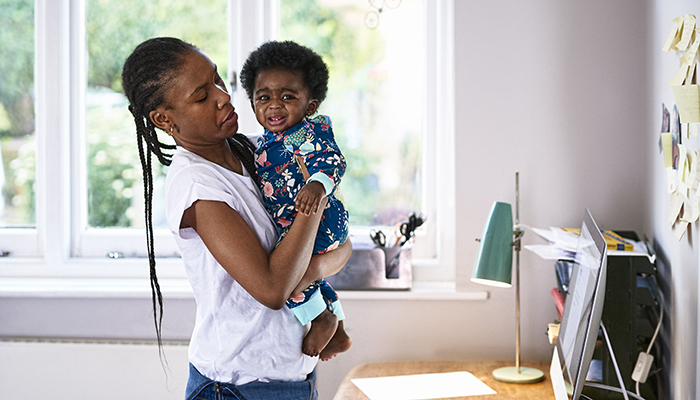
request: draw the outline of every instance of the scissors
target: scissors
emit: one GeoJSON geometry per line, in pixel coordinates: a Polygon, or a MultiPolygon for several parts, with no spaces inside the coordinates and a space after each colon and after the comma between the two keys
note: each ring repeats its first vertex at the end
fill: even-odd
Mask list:
{"type": "Polygon", "coordinates": [[[402,237],[403,239],[400,244],[402,246],[412,237],[415,230],[419,227],[425,222],[425,218],[422,214],[418,215],[412,213],[407,220],[399,225],[399,229],[400,235],[397,239],[397,246],[399,243],[399,241],[402,237]]]}
{"type": "Polygon", "coordinates": [[[370,232],[370,237],[374,244],[380,247],[385,247],[386,245],[386,235],[380,230],[371,229],[370,232]]]}

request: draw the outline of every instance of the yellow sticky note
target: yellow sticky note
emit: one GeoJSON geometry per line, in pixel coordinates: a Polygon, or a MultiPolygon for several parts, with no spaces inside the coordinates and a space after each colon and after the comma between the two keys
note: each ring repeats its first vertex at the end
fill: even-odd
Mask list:
{"type": "Polygon", "coordinates": [[[693,33],[695,29],[695,25],[696,19],[694,15],[690,14],[684,15],[681,38],[676,47],[678,50],[685,51],[690,43],[691,38],[693,33]]]}
{"type": "Polygon", "coordinates": [[[687,183],[690,189],[696,190],[698,185],[697,162],[697,153],[692,150],[687,150],[687,159],[689,171],[687,179],[687,183]]]}
{"type": "Polygon", "coordinates": [[[674,191],[671,195],[669,205],[668,222],[671,226],[678,218],[682,207],[684,202],[683,196],[679,193],[674,191]]]}
{"type": "Polygon", "coordinates": [[[683,16],[678,16],[673,21],[674,24],[671,32],[668,37],[666,42],[663,48],[663,51],[667,52],[671,50],[679,42],[680,38],[680,34],[681,30],[680,29],[682,25],[683,20],[683,16]]]}
{"type": "Polygon", "coordinates": [[[682,62],[692,66],[694,66],[695,59],[699,48],[700,48],[700,29],[695,29],[695,38],[693,42],[688,49],[688,50],[680,59],[682,62]]]}
{"type": "Polygon", "coordinates": [[[690,161],[688,158],[688,150],[686,146],[678,143],[679,153],[678,166],[677,170],[678,176],[677,183],[678,181],[678,191],[685,197],[689,196],[690,185],[689,178],[691,168],[689,163],[690,161]]]}
{"type": "Polygon", "coordinates": [[[689,222],[685,221],[679,221],[679,223],[677,224],[674,232],[678,240],[680,241],[683,237],[688,228],[689,222]]]}
{"type": "Polygon", "coordinates": [[[669,83],[670,86],[680,86],[685,80],[688,74],[689,69],[689,65],[685,63],[681,63],[681,65],[678,71],[674,77],[673,77],[669,83]]]}
{"type": "Polygon", "coordinates": [[[672,134],[669,132],[661,133],[661,137],[662,149],[663,153],[664,167],[668,168],[672,167],[673,157],[673,143],[672,134]]]}
{"type": "Polygon", "coordinates": [[[681,86],[674,86],[672,87],[678,108],[680,120],[681,123],[696,123],[700,122],[700,85],[683,85],[681,86]]]}
{"type": "Polygon", "coordinates": [[[666,168],[667,173],[668,191],[671,194],[676,192],[677,190],[677,176],[678,178],[677,170],[673,168],[666,168]]]}
{"type": "Polygon", "coordinates": [[[692,213],[689,222],[693,223],[697,221],[700,217],[700,196],[696,195],[693,200],[692,213]]]}

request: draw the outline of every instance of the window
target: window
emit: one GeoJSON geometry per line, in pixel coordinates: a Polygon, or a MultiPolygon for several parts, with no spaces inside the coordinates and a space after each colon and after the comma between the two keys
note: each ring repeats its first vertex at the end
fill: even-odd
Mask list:
{"type": "MultiPolygon", "coordinates": [[[[260,131],[243,90],[235,90],[235,75],[250,51],[267,39],[294,39],[321,53],[332,71],[329,97],[320,110],[333,118],[336,135],[349,163],[342,187],[355,225],[359,228],[377,224],[393,224],[392,216],[420,211],[428,217],[414,248],[414,261],[426,267],[426,276],[436,279],[452,279],[454,262],[444,255],[454,236],[449,199],[453,198],[451,156],[436,156],[451,147],[450,0],[355,1],[345,0],[209,0],[203,1],[171,0],[166,8],[133,0],[14,0],[1,3],[0,24],[9,16],[13,30],[2,29],[2,35],[16,34],[22,40],[0,39],[21,49],[4,48],[21,67],[0,59],[0,146],[2,153],[3,202],[0,211],[0,238],[15,261],[21,256],[44,257],[44,265],[59,269],[68,262],[83,265],[73,270],[77,275],[104,274],[95,270],[95,258],[104,259],[109,252],[137,258],[147,255],[143,228],[143,188],[133,122],[122,93],[120,77],[123,61],[139,42],[153,36],[176,36],[197,45],[212,58],[222,72],[228,70],[242,133],[260,131]],[[7,110],[20,103],[36,107],[36,117],[29,111],[23,123],[16,123],[7,110]],[[24,73],[9,90],[3,80],[10,67],[24,73]]],[[[164,223],[163,197],[154,199],[156,253],[161,257],[177,256],[177,249],[164,223]]],[[[109,261],[117,269],[142,273],[142,261],[134,260],[134,270],[123,266],[131,264],[109,261]]],[[[162,196],[165,168],[157,172],[155,194],[162,196]]]]}
{"type": "MultiPolygon", "coordinates": [[[[227,0],[211,0],[194,2],[186,0],[168,1],[167,11],[159,4],[135,0],[113,1],[85,0],[86,13],[85,28],[87,63],[87,76],[81,80],[85,83],[85,104],[76,105],[85,109],[84,133],[77,138],[85,140],[80,150],[86,154],[78,167],[86,178],[78,189],[80,199],[86,199],[86,207],[75,220],[78,227],[73,255],[99,257],[105,254],[117,254],[129,257],[146,255],[142,231],[122,228],[140,228],[144,226],[143,176],[136,144],[133,118],[127,108],[128,104],[121,87],[121,70],[124,62],[135,46],[147,38],[159,36],[174,36],[196,45],[206,53],[223,72],[228,69],[228,48],[226,40],[227,22],[227,0]],[[114,236],[118,241],[105,240],[114,236]]],[[[153,223],[158,232],[158,256],[176,256],[177,251],[170,235],[166,230],[164,192],[166,168],[153,159],[154,184],[153,223]]],[[[169,143],[173,140],[163,134],[162,142],[169,143]]]]}
{"type": "MultiPolygon", "coordinates": [[[[34,106],[34,12],[34,4],[32,0],[3,1],[0,12],[0,40],[3,44],[0,51],[0,228],[11,231],[18,237],[35,237],[36,209],[34,192],[36,148],[34,106]]],[[[30,246],[21,246],[18,240],[9,245],[20,253],[37,251],[30,246]]],[[[0,245],[0,251],[8,252],[12,249],[0,245]]]]}
{"type": "Polygon", "coordinates": [[[321,104],[320,113],[329,115],[333,120],[336,139],[348,162],[346,174],[341,186],[353,225],[368,226],[378,225],[391,226],[402,221],[413,211],[421,212],[421,142],[424,124],[424,83],[425,45],[422,0],[391,1],[392,9],[382,5],[383,1],[375,1],[376,7],[363,2],[327,1],[320,3],[283,0],[279,4],[279,17],[278,40],[292,40],[311,48],[321,55],[329,67],[330,75],[328,98],[321,104]],[[380,22],[377,10],[384,7],[380,22]]]}
{"type": "MultiPolygon", "coordinates": [[[[337,141],[348,161],[348,168],[341,184],[356,237],[367,238],[367,225],[387,225],[390,230],[397,218],[416,210],[427,216],[427,222],[420,232],[413,248],[414,270],[419,280],[450,280],[454,278],[453,241],[454,236],[453,169],[453,101],[451,75],[452,39],[451,0],[382,0],[360,1],[336,0],[297,1],[293,0],[237,0],[235,10],[252,10],[255,15],[246,14],[244,19],[233,18],[238,27],[233,46],[237,49],[235,64],[239,69],[248,53],[265,40],[294,40],[311,48],[323,56],[331,72],[328,97],[320,107],[320,112],[332,118],[337,141]]],[[[233,102],[237,107],[241,129],[247,132],[259,130],[243,92],[239,89],[233,102]]]]}

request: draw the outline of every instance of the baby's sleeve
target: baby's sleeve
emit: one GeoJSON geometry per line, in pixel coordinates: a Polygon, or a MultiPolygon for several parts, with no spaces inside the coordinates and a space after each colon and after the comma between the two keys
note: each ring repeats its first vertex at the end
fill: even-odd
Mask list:
{"type": "Polygon", "coordinates": [[[328,196],[338,185],[346,169],[346,160],[336,142],[334,137],[330,120],[326,116],[325,123],[322,122],[314,124],[314,129],[315,143],[317,151],[309,155],[306,161],[308,171],[311,176],[307,181],[318,181],[323,184],[328,196]]]}

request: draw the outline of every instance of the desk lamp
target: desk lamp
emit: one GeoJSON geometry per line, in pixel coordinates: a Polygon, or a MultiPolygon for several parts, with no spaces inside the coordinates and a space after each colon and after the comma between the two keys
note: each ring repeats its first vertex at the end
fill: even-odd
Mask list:
{"type": "Polygon", "coordinates": [[[499,368],[493,371],[493,377],[499,381],[511,383],[535,383],[544,379],[544,373],[538,369],[520,366],[520,260],[521,240],[524,232],[519,225],[519,173],[516,171],[516,224],[513,225],[511,204],[496,201],[493,205],[489,218],[483,232],[471,280],[477,283],[499,287],[511,288],[512,262],[513,249],[515,250],[516,258],[516,271],[515,275],[516,287],[516,366],[499,368]]]}

